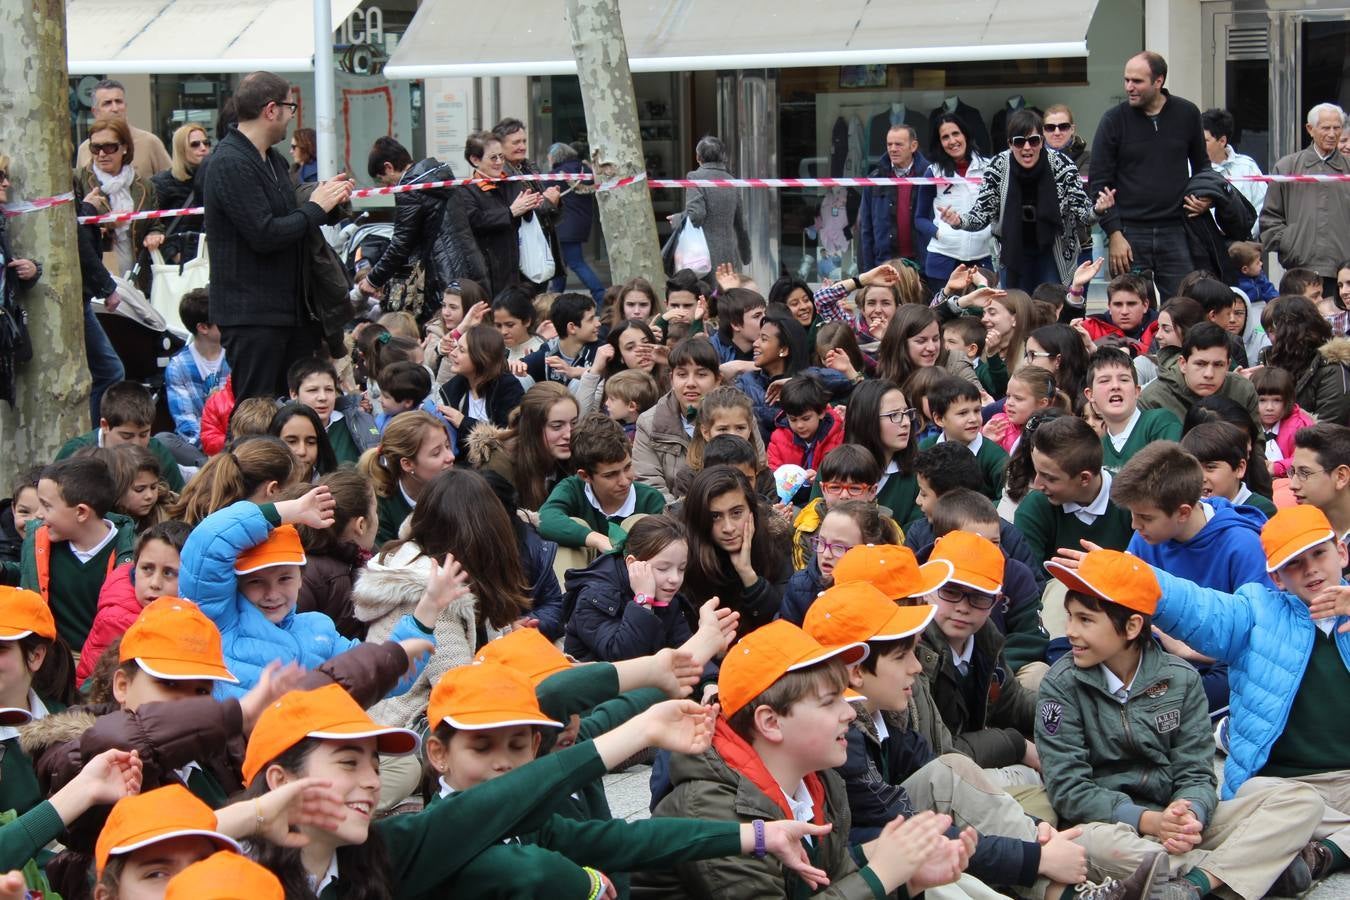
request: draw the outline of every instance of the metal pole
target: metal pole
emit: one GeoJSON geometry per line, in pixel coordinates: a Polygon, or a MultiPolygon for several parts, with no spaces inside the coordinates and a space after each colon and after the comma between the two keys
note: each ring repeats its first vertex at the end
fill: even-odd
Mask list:
{"type": "Polygon", "coordinates": [[[336,103],[333,51],[333,28],[331,4],[330,0],[313,0],[314,56],[314,83],[315,87],[314,108],[317,149],[318,178],[324,181],[337,175],[337,147],[335,125],[336,103]]]}

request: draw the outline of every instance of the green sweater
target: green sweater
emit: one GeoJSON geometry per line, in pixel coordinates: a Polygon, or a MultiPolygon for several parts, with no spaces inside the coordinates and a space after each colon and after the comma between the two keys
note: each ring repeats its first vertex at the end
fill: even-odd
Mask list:
{"type": "Polygon", "coordinates": [[[1005,397],[1010,376],[1006,363],[1001,356],[994,355],[981,360],[979,365],[975,367],[976,375],[980,384],[989,395],[997,400],[1005,397]]]}
{"type": "Polygon", "coordinates": [[[393,492],[388,496],[377,496],[378,526],[376,540],[377,547],[397,538],[399,529],[406,518],[411,515],[414,507],[407,502],[400,486],[396,483],[393,492]]]}
{"type": "MultiPolygon", "coordinates": [[[[621,525],[624,517],[608,516],[590,502],[585,492],[586,483],[574,474],[560,481],[540,508],[538,529],[541,536],[564,547],[583,548],[587,537],[593,532],[607,535],[616,551],[621,550],[627,536],[621,525]],[[587,525],[578,524],[573,518],[583,520],[587,525]]],[[[632,488],[636,493],[636,502],[632,514],[659,514],[664,511],[665,501],[661,492],[642,483],[634,482],[632,488]]]]}
{"type": "Polygon", "coordinates": [[[1242,502],[1246,505],[1254,507],[1262,512],[1269,518],[1275,515],[1277,509],[1272,500],[1264,496],[1258,494],[1252,493],[1242,502]]]}
{"type": "MultiPolygon", "coordinates": [[[[181,492],[185,484],[181,471],[171,451],[152,436],[149,440],[148,449],[155,455],[159,462],[163,479],[170,489],[175,492],[181,492]]],[[[69,457],[81,449],[92,446],[103,446],[100,432],[97,428],[67,441],[59,450],[55,459],[59,460],[69,457]]]]}
{"type": "MultiPolygon", "coordinates": [[[[53,541],[45,564],[49,577],[47,596],[60,637],[76,652],[83,647],[96,612],[101,588],[111,568],[132,560],[135,541],[135,529],[131,518],[110,512],[106,517],[118,532],[96,556],[82,564],[74,555],[67,541],[53,541]]],[[[46,531],[42,522],[35,520],[29,524],[21,555],[20,587],[41,593],[37,540],[40,531],[46,531]]]]}
{"type": "Polygon", "coordinates": [[[905,475],[894,473],[887,477],[876,498],[878,504],[892,511],[892,517],[902,528],[923,517],[923,512],[917,505],[918,485],[916,476],[912,473],[905,475]]]}
{"type": "MultiPolygon", "coordinates": [[[[61,820],[56,810],[49,801],[43,800],[15,819],[0,824],[0,866],[6,872],[17,869],[23,869],[28,862],[41,854],[45,846],[60,837],[65,830],[65,825],[61,820]]],[[[6,811],[6,817],[13,815],[12,811],[6,811]]]]}
{"type": "Polygon", "coordinates": [[[1149,443],[1157,440],[1180,441],[1182,434],[1181,421],[1169,410],[1162,408],[1142,409],[1139,421],[1134,426],[1121,450],[1117,451],[1109,436],[1104,435],[1102,439],[1103,449],[1103,468],[1115,475],[1131,457],[1149,443]]]}
{"type": "Polygon", "coordinates": [[[1108,501],[1107,511],[1089,526],[1072,513],[1065,513],[1062,507],[1054,505],[1039,491],[1030,491],[1018,506],[1013,522],[1029,543],[1034,558],[1042,562],[1047,561],[1054,556],[1059,548],[1081,549],[1080,539],[1087,539],[1105,548],[1125,551],[1133,535],[1130,512],[1108,501]]]}
{"type": "Polygon", "coordinates": [[[326,430],[327,437],[339,465],[349,463],[354,464],[359,460],[361,453],[351,435],[347,422],[343,418],[336,421],[331,421],[326,430]]]}
{"type": "Polygon", "coordinates": [[[1345,769],[1344,748],[1350,740],[1350,694],[1342,690],[1329,690],[1328,686],[1344,683],[1346,668],[1334,640],[1319,629],[1315,630],[1313,648],[1300,685],[1294,697],[1284,729],[1271,748],[1266,765],[1258,772],[1259,776],[1289,778],[1345,769]]]}
{"type": "MultiPolygon", "coordinates": [[[[1006,470],[1009,462],[1009,455],[1002,447],[993,441],[986,438],[981,440],[979,448],[974,455],[983,477],[981,492],[997,504],[1000,500],[1004,484],[1006,470]]],[[[938,443],[938,438],[935,436],[924,439],[920,444],[920,449],[927,449],[938,443]]]]}

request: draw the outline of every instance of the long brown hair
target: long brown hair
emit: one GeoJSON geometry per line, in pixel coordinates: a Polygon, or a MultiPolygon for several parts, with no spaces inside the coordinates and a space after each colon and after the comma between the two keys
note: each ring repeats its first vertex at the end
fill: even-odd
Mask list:
{"type": "Polygon", "coordinates": [[[466,571],[482,619],[500,630],[532,609],[515,533],[505,508],[483,476],[470,470],[448,469],[431,481],[422,494],[410,518],[408,539],[389,543],[380,554],[382,561],[406,543],[416,544],[420,554],[440,561],[449,552],[466,571]]]}
{"type": "MultiPolygon", "coordinates": [[[[912,304],[906,304],[899,307],[892,318],[880,343],[877,359],[879,376],[898,385],[903,385],[918,368],[910,358],[908,341],[932,325],[940,323],[935,311],[928,307],[912,304]]],[[[940,347],[935,365],[942,367],[946,362],[948,350],[940,347]]]]}
{"type": "Polygon", "coordinates": [[[774,539],[762,519],[756,493],[743,473],[729,466],[718,465],[704,469],[695,476],[684,501],[683,514],[689,549],[689,560],[685,578],[686,594],[696,603],[702,603],[718,593],[731,577],[728,573],[732,571],[730,557],[711,537],[713,525],[711,502],[726,493],[738,492],[743,496],[748,512],[754,522],[751,556],[754,570],[760,573],[772,573],[777,567],[783,550],[775,546],[774,539]]]}
{"type": "Polygon", "coordinates": [[[248,498],[269,482],[274,481],[283,488],[289,485],[294,476],[296,464],[294,455],[284,442],[274,436],[253,436],[233,443],[209,460],[186,486],[169,511],[169,517],[195,526],[212,513],[240,500],[248,498]]]}
{"type": "Polygon", "coordinates": [[[358,471],[369,480],[378,496],[385,497],[393,496],[398,487],[402,459],[415,459],[429,432],[444,432],[444,425],[438,418],[422,410],[410,410],[395,416],[388,424],[381,438],[380,444],[364,452],[358,463],[358,471]]]}
{"type": "Polygon", "coordinates": [[[537,510],[546,500],[551,489],[549,474],[565,477],[568,473],[564,464],[554,458],[544,442],[543,433],[553,406],[568,399],[579,412],[579,405],[566,387],[556,382],[548,381],[534,384],[525,393],[517,409],[512,412],[508,433],[502,443],[512,460],[519,501],[523,508],[537,510]]]}

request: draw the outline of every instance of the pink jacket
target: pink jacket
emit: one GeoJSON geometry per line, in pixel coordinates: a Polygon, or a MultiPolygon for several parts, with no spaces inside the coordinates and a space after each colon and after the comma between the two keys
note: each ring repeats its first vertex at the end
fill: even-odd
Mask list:
{"type": "Polygon", "coordinates": [[[1010,455],[1021,435],[1022,429],[1012,424],[1006,413],[1000,412],[990,417],[987,425],[991,425],[997,422],[1007,422],[1009,426],[1004,433],[1002,438],[996,442],[1000,447],[1010,455]]]}
{"type": "Polygon", "coordinates": [[[1273,461],[1272,472],[1273,477],[1286,477],[1291,464],[1291,458],[1294,451],[1294,440],[1297,430],[1316,424],[1312,416],[1303,410],[1295,403],[1290,412],[1279,424],[1279,431],[1275,439],[1281,453],[1281,458],[1273,461]]]}
{"type": "Polygon", "coordinates": [[[128,563],[116,568],[106,579],[100,592],[96,614],[81,652],[76,672],[77,685],[82,685],[92,673],[101,655],[112,642],[121,636],[139,616],[141,609],[131,578],[132,564],[128,563]]]}

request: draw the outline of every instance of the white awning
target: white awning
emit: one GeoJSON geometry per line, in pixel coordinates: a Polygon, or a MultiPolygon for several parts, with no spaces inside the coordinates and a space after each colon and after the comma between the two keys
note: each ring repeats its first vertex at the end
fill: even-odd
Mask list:
{"type": "MultiPolygon", "coordinates": [[[[254,71],[297,72],[313,70],[313,0],[66,0],[69,72],[75,75],[237,73],[254,71]]],[[[331,0],[333,24],[335,31],[359,4],[361,0],[331,0]]]]}
{"type": "MultiPolygon", "coordinates": [[[[895,0],[731,0],[622,0],[621,7],[631,69],[636,72],[918,63],[1087,56],[1086,34],[1097,0],[950,0],[920,4],[895,0]]],[[[460,0],[424,0],[383,73],[390,79],[468,76],[575,74],[576,68],[562,2],[532,2],[468,7],[460,0]]]]}

